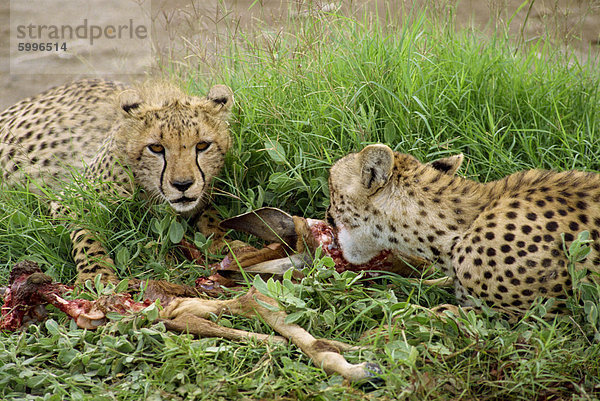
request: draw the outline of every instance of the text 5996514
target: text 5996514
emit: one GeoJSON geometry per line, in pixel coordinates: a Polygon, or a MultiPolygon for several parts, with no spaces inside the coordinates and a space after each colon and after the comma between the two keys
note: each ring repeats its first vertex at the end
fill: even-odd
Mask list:
{"type": "Polygon", "coordinates": [[[67,46],[66,42],[19,42],[17,46],[17,50],[20,51],[30,52],[31,51],[35,52],[38,51],[44,52],[45,51],[67,51],[67,46]]]}

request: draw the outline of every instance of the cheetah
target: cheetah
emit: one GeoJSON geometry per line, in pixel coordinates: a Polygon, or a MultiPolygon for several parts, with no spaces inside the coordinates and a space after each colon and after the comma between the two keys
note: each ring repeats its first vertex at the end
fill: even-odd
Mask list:
{"type": "Polygon", "coordinates": [[[362,151],[345,156],[331,167],[329,180],[330,206],[327,212],[328,222],[336,227],[341,250],[348,261],[359,264],[367,262],[384,249],[418,256],[435,262],[447,276],[453,278],[457,302],[463,307],[478,307],[476,299],[510,316],[521,316],[530,308],[536,297],[555,298],[553,313],[564,310],[566,297],[573,294],[572,282],[568,269],[568,260],[563,249],[563,236],[567,247],[583,230],[588,230],[592,241],[590,254],[580,263],[591,272],[600,272],[600,174],[576,171],[559,172],[532,170],[515,173],[497,181],[481,183],[454,175],[464,159],[461,154],[426,165],[410,155],[395,152],[385,145],[378,144],[365,147],[362,151]]]}
{"type": "MultiPolygon", "coordinates": [[[[154,81],[132,87],[104,80],[82,80],[57,87],[17,103],[0,114],[0,162],[3,183],[36,183],[28,186],[34,191],[42,185],[61,189],[73,174],[73,170],[80,170],[88,182],[99,183],[100,190],[107,189],[125,197],[130,196],[138,187],[149,202],[159,201],[168,203],[174,211],[194,220],[201,231],[208,235],[212,231],[220,235],[210,211],[208,199],[210,182],[222,169],[225,155],[231,145],[228,120],[233,102],[233,93],[227,86],[219,85],[212,87],[206,97],[188,96],[172,84],[161,81],[154,81]]],[[[101,274],[104,281],[115,281],[114,263],[101,243],[95,238],[94,233],[80,227],[73,227],[71,234],[73,258],[77,266],[77,284],[101,274]]],[[[69,212],[58,202],[52,202],[52,212],[58,215],[69,212]]]]}

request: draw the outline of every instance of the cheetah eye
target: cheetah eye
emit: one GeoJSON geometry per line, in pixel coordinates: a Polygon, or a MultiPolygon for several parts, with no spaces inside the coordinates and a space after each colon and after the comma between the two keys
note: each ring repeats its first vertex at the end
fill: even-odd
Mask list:
{"type": "Polygon", "coordinates": [[[199,142],[196,146],[196,150],[200,152],[202,152],[206,150],[210,147],[211,143],[212,142],[208,142],[202,141],[204,142],[199,142]]]}
{"type": "Polygon", "coordinates": [[[157,154],[161,154],[164,153],[164,146],[163,146],[159,144],[150,144],[149,146],[148,144],[148,149],[152,152],[157,154]]]}

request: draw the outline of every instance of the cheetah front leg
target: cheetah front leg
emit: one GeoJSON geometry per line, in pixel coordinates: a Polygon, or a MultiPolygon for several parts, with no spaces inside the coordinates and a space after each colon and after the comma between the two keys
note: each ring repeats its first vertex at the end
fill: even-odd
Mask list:
{"type": "Polygon", "coordinates": [[[208,254],[220,254],[235,250],[248,245],[242,241],[237,240],[229,241],[225,240],[226,232],[218,226],[220,219],[217,212],[214,208],[210,207],[202,212],[197,218],[196,227],[206,238],[211,238],[211,242],[207,250],[208,254]]]}
{"type": "MultiPolygon", "coordinates": [[[[114,262],[103,245],[91,231],[70,222],[71,229],[70,236],[72,245],[71,254],[76,265],[77,275],[75,284],[80,287],[88,280],[94,280],[100,274],[102,282],[106,283],[110,282],[117,283],[118,279],[115,273],[115,266],[114,262]]],[[[85,173],[85,177],[91,185],[95,185],[95,190],[102,193],[113,195],[118,199],[131,196],[132,190],[126,187],[133,188],[131,177],[124,168],[110,157],[107,162],[102,163],[107,149],[103,149],[94,159],[85,173]],[[93,182],[96,176],[103,177],[101,182],[93,182]],[[114,166],[107,171],[108,166],[114,166]]],[[[63,204],[62,193],[57,200],[51,202],[51,215],[55,218],[61,218],[70,217],[70,221],[79,221],[79,216],[63,204]]]]}
{"type": "Polygon", "coordinates": [[[101,281],[105,283],[110,282],[116,283],[118,279],[114,271],[114,262],[100,242],[86,229],[75,229],[70,234],[72,245],[72,257],[76,264],[77,272],[76,285],[82,285],[88,280],[94,280],[97,275],[101,274],[101,281]]]}
{"type": "Polygon", "coordinates": [[[207,251],[212,254],[219,253],[225,248],[225,241],[224,243],[225,232],[218,227],[218,219],[216,210],[210,208],[209,210],[205,210],[197,217],[196,226],[197,230],[207,238],[211,238],[211,242],[207,251]]]}
{"type": "MultiPolygon", "coordinates": [[[[77,272],[76,285],[83,285],[86,280],[92,280],[100,273],[102,282],[111,282],[116,283],[118,280],[114,272],[114,262],[102,244],[89,230],[78,227],[72,227],[70,237],[72,245],[71,254],[76,266],[77,272]]],[[[72,213],[59,201],[53,201],[51,204],[51,215],[55,218],[64,218],[72,213]]]]}

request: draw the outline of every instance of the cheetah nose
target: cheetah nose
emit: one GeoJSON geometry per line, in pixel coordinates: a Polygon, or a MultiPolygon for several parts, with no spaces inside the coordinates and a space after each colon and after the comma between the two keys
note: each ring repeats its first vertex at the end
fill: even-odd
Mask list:
{"type": "Polygon", "coordinates": [[[177,189],[182,192],[184,192],[193,185],[194,181],[195,180],[189,179],[187,180],[181,180],[173,181],[172,180],[171,185],[177,189]]]}

